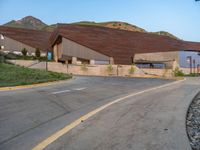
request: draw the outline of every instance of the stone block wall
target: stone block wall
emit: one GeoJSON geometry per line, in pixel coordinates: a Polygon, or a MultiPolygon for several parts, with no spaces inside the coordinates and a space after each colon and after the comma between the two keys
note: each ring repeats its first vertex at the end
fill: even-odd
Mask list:
{"type": "MultiPolygon", "coordinates": [[[[101,76],[121,76],[140,77],[157,77],[161,76],[170,77],[172,76],[172,69],[141,69],[135,66],[127,65],[76,65],[70,64],[70,65],[54,62],[48,62],[48,70],[51,71],[63,73],[71,73],[77,75],[82,75],[101,76]],[[134,73],[130,73],[131,66],[132,67],[134,67],[134,73]]],[[[30,66],[30,65],[32,66],[29,68],[46,69],[46,62],[41,62],[34,64],[36,65],[31,65],[31,64],[35,63],[34,61],[20,60],[11,60],[10,63],[27,67],[30,66]]]]}

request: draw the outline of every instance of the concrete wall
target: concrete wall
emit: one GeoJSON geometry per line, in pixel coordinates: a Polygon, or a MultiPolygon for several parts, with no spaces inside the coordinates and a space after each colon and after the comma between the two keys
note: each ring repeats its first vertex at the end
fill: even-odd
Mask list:
{"type": "MultiPolygon", "coordinates": [[[[186,74],[190,74],[190,68],[180,68],[180,71],[181,69],[183,73],[186,74]]],[[[197,68],[192,68],[192,73],[197,73],[197,68]]]]}
{"type": "MultiPolygon", "coordinates": [[[[112,70],[108,69],[110,68],[110,65],[70,65],[54,62],[48,62],[48,70],[51,71],[63,73],[70,73],[78,75],[84,75],[103,76],[121,76],[140,77],[156,77],[160,76],[171,77],[172,75],[172,71],[171,69],[165,70],[167,69],[140,69],[135,66],[127,65],[112,65],[112,70]],[[132,67],[134,67],[134,73],[130,73],[131,66],[132,67]]],[[[11,63],[24,66],[30,66],[30,68],[45,69],[46,69],[46,62],[40,62],[38,63],[33,61],[17,60],[9,60],[11,63]],[[35,65],[30,65],[33,64],[35,65]]]]}
{"type": "Polygon", "coordinates": [[[31,66],[39,62],[37,61],[39,60],[6,60],[6,62],[18,65],[22,66],[27,67],[31,66]]]}
{"type": "Polygon", "coordinates": [[[145,73],[146,73],[150,75],[160,76],[165,77],[172,77],[173,76],[173,72],[172,69],[154,69],[150,68],[152,69],[144,68],[146,69],[140,69],[145,73]]]}

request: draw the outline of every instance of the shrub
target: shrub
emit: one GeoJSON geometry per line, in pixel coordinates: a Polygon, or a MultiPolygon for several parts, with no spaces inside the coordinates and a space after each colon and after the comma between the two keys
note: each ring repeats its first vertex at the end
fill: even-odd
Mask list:
{"type": "Polygon", "coordinates": [[[0,63],[4,63],[5,60],[4,56],[0,55],[0,63]]]}
{"type": "Polygon", "coordinates": [[[113,71],[113,66],[111,64],[107,66],[107,69],[108,73],[112,73],[113,71]]]}
{"type": "Polygon", "coordinates": [[[134,68],[133,64],[129,70],[129,74],[134,74],[135,70],[135,66],[134,68]]]}
{"type": "Polygon", "coordinates": [[[36,48],[35,52],[35,56],[38,58],[40,58],[41,54],[40,49],[38,48],[36,48]]]}
{"type": "Polygon", "coordinates": [[[21,51],[21,52],[23,56],[27,56],[27,52],[26,48],[23,48],[21,51]]]}
{"type": "Polygon", "coordinates": [[[181,69],[180,71],[179,68],[176,68],[174,71],[174,76],[176,77],[180,76],[184,76],[184,74],[181,69]]]}
{"type": "MultiPolygon", "coordinates": [[[[5,58],[8,59],[17,59],[19,56],[18,55],[11,52],[7,53],[9,54],[5,54],[5,58]]],[[[22,56],[21,55],[21,57],[22,57],[22,56]]]]}
{"type": "Polygon", "coordinates": [[[81,70],[84,72],[88,71],[87,65],[85,63],[81,65],[81,70]]]}

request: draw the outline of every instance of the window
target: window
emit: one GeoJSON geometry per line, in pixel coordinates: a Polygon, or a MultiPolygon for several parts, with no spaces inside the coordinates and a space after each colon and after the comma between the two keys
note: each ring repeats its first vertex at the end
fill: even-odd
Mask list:
{"type": "Polygon", "coordinates": [[[2,39],[3,41],[4,37],[1,33],[0,35],[0,39],[2,39]]]}
{"type": "Polygon", "coordinates": [[[2,44],[0,47],[0,50],[3,50],[4,48],[4,46],[2,44]]]}

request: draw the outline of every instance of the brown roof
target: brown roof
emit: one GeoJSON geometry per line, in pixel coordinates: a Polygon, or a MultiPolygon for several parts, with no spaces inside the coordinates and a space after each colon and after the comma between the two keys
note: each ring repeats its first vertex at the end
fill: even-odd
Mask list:
{"type": "Polygon", "coordinates": [[[187,41],[183,41],[184,44],[183,49],[184,50],[189,50],[196,51],[200,51],[200,42],[193,42],[187,41]]]}
{"type": "Polygon", "coordinates": [[[5,36],[20,42],[28,45],[35,48],[39,48],[44,51],[45,50],[49,49],[51,47],[49,43],[49,38],[51,34],[51,32],[47,32],[38,30],[34,30],[21,28],[16,28],[10,27],[0,26],[0,34],[3,34],[5,36]]]}
{"type": "Polygon", "coordinates": [[[199,42],[197,45],[192,43],[179,40],[171,38],[167,36],[157,35],[154,34],[137,32],[106,28],[105,27],[74,25],[58,24],[57,28],[52,34],[50,38],[50,42],[52,46],[53,46],[57,39],[61,36],[68,39],[85,46],[94,50],[101,53],[114,58],[115,63],[122,64],[131,64],[131,57],[136,53],[143,53],[160,52],[175,51],[184,50],[192,48],[200,50],[199,42]]]}

